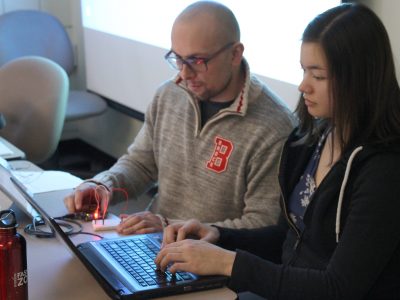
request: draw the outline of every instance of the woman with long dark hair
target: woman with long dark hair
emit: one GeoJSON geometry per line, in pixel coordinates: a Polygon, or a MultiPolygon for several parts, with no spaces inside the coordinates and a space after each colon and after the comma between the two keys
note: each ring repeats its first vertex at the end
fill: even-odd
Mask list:
{"type": "Polygon", "coordinates": [[[301,95],[296,111],[300,126],[292,132],[285,145],[281,156],[279,179],[282,191],[282,216],[278,225],[252,230],[234,230],[204,225],[194,220],[168,227],[164,233],[164,246],[155,261],[163,271],[168,265],[172,272],[183,270],[201,274],[223,274],[230,277],[229,287],[237,291],[249,290],[270,299],[400,299],[400,171],[400,94],[388,35],[381,21],[370,9],[358,4],[343,4],[319,15],[308,25],[303,34],[300,59],[304,75],[299,88],[301,95]],[[184,239],[189,235],[196,235],[200,240],[184,239]]]}

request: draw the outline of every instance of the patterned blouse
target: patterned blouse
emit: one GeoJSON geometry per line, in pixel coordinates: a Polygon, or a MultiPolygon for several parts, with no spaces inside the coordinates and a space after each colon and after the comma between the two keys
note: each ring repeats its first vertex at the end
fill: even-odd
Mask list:
{"type": "Polygon", "coordinates": [[[330,131],[331,130],[326,130],[321,137],[315,150],[304,172],[299,181],[295,187],[289,199],[289,215],[292,220],[297,227],[303,232],[304,227],[303,218],[307,207],[311,201],[314,193],[316,189],[315,176],[316,171],[318,166],[323,146],[325,144],[326,138],[330,131]]]}

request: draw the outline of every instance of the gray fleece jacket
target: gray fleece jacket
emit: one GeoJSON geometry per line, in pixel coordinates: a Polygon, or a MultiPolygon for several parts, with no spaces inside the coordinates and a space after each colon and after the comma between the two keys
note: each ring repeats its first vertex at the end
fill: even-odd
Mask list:
{"type": "MultiPolygon", "coordinates": [[[[246,68],[246,78],[244,87],[231,106],[218,112],[201,127],[199,102],[191,95],[179,77],[166,82],[160,87],[147,111],[144,124],[134,142],[128,149],[128,153],[122,156],[110,170],[98,174],[95,178],[111,188],[125,188],[131,198],[139,197],[152,183],[158,182],[159,189],[156,201],[151,210],[168,218],[185,220],[191,218],[229,228],[254,228],[276,223],[280,210],[279,206],[278,165],[282,146],[293,127],[293,120],[290,112],[264,84],[250,74],[248,64],[244,61],[246,68]]],[[[118,198],[116,192],[113,198],[118,198]]]]}

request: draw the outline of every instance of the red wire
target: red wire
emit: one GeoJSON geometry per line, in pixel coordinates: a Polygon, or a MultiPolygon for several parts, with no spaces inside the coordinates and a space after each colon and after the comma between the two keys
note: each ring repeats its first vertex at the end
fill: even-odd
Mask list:
{"type": "MultiPolygon", "coordinates": [[[[94,213],[98,214],[100,210],[100,203],[102,203],[103,207],[103,211],[102,218],[104,219],[108,209],[109,202],[109,196],[108,191],[104,186],[100,185],[97,185],[95,189],[94,197],[97,204],[96,212],[94,213]],[[98,191],[101,189],[105,192],[105,199],[101,192],[98,191]]],[[[128,200],[129,198],[128,194],[126,190],[122,188],[112,188],[112,192],[122,192],[124,196],[125,200],[125,205],[122,209],[122,213],[127,211],[128,209],[128,200]]]]}

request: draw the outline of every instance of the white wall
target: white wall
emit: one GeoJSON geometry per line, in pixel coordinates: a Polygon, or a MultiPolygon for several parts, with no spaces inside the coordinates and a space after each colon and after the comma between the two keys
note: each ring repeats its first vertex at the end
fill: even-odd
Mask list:
{"type": "Polygon", "coordinates": [[[380,17],[384,24],[388,32],[390,38],[396,66],[396,72],[398,80],[400,80],[400,19],[399,15],[400,9],[400,1],[396,0],[360,0],[359,2],[364,4],[370,7],[380,17]]]}
{"type": "MultiPolygon", "coordinates": [[[[388,31],[391,41],[396,64],[397,78],[400,79],[400,18],[397,16],[400,11],[400,1],[396,0],[359,0],[358,2],[365,4],[375,11],[382,20],[388,31]]],[[[136,133],[139,130],[141,123],[125,117],[119,118],[120,114],[117,112],[111,112],[106,117],[102,123],[102,127],[106,126],[107,122],[123,124],[118,130],[123,130],[125,138],[120,137],[113,145],[110,145],[109,140],[102,138],[98,135],[94,134],[93,130],[93,126],[86,126],[85,129],[84,136],[94,144],[99,146],[107,152],[117,154],[122,153],[126,150],[124,148],[131,142],[136,133]]],[[[279,94],[287,103],[289,107],[294,108],[297,101],[298,95],[295,87],[292,88],[294,89],[286,90],[279,94]]],[[[263,78],[272,89],[276,91],[282,90],[282,85],[280,82],[271,79],[263,78]]]]}
{"type": "MultiPolygon", "coordinates": [[[[78,137],[86,141],[113,156],[118,157],[125,152],[126,148],[133,140],[142,123],[118,112],[110,109],[107,113],[102,116],[83,121],[73,122],[67,125],[64,136],[64,138],[78,137]]],[[[86,84],[85,78],[84,61],[84,47],[83,43],[79,0],[0,0],[0,13],[2,13],[16,9],[37,9],[47,11],[55,15],[62,21],[68,32],[74,45],[77,67],[71,79],[71,85],[75,88],[85,88],[86,84]]],[[[400,78],[400,21],[397,14],[400,10],[400,1],[396,0],[359,0],[372,8],[382,19],[388,30],[392,43],[397,69],[398,78],[400,78]]],[[[292,109],[297,101],[298,94],[294,85],[292,90],[286,91],[280,95],[288,104],[292,109]]],[[[277,81],[265,79],[265,80],[273,90],[278,91],[281,87],[281,83],[277,81]]]]}

